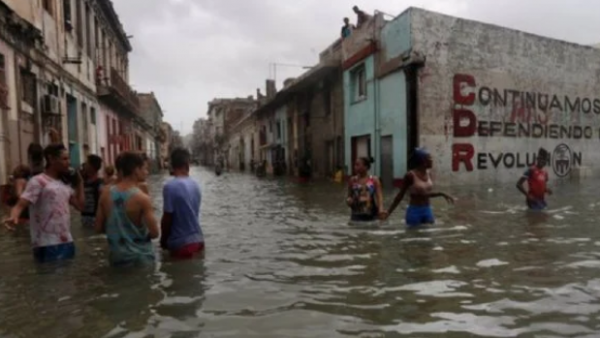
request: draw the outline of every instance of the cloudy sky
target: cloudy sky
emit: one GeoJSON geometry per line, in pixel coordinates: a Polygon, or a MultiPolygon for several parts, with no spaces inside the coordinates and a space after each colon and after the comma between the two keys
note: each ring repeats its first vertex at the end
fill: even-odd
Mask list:
{"type": "Polygon", "coordinates": [[[395,16],[411,5],[457,16],[501,25],[564,40],[587,44],[600,43],[600,4],[592,0],[341,0],[112,0],[127,32],[133,36],[132,42],[134,50],[130,57],[132,86],[139,91],[154,91],[161,103],[167,121],[185,134],[190,132],[193,121],[206,115],[208,101],[216,97],[244,97],[255,94],[259,86],[264,94],[265,79],[275,76],[279,88],[286,77],[296,76],[304,71],[301,67],[316,64],[319,53],[338,37],[343,16],[347,16],[354,20],[351,9],[354,4],[369,12],[378,10],[395,16]],[[280,64],[272,71],[272,63],[280,64]]]}

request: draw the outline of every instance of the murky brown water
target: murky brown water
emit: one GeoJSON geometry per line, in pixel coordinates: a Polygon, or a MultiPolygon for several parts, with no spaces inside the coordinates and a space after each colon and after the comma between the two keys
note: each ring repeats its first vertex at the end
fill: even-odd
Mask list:
{"type": "MultiPolygon", "coordinates": [[[[196,168],[193,174],[203,186],[202,222],[208,244],[205,260],[159,263],[153,271],[117,271],[107,267],[105,239],[74,225],[78,256],[71,264],[36,266],[32,261],[27,230],[14,236],[0,230],[0,337],[434,337],[600,337],[600,258],[598,182],[558,185],[547,214],[528,214],[512,184],[503,189],[451,190],[460,198],[454,208],[436,200],[437,227],[427,230],[405,232],[400,209],[392,221],[379,228],[348,228],[343,187],[329,183],[307,186],[237,174],[215,177],[208,170],[196,168]]],[[[152,188],[160,210],[161,186],[166,177],[154,177],[152,188]]]]}

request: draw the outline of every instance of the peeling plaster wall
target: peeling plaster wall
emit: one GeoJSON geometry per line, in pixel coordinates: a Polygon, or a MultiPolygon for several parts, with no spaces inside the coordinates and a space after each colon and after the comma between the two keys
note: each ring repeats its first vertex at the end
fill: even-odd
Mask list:
{"type": "Polygon", "coordinates": [[[418,91],[419,131],[420,143],[434,154],[434,174],[440,183],[465,184],[515,182],[533,160],[539,148],[543,147],[551,153],[552,158],[548,169],[551,179],[570,176],[581,167],[600,169],[600,86],[600,52],[594,48],[546,38],[492,25],[460,19],[413,8],[411,12],[411,30],[413,49],[426,55],[425,67],[419,70],[418,91]],[[580,127],[584,137],[577,138],[573,129],[570,137],[561,134],[563,128],[580,127]],[[535,128],[542,137],[534,137],[523,132],[519,135],[520,126],[535,128]]]}

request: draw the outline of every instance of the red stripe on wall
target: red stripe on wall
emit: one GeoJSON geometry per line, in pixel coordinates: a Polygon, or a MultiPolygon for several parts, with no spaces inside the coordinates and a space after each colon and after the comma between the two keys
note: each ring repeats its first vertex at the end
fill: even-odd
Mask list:
{"type": "Polygon", "coordinates": [[[373,54],[377,51],[377,47],[375,43],[371,42],[367,46],[360,50],[352,56],[347,59],[347,60],[343,62],[342,67],[343,70],[346,70],[350,68],[355,65],[369,56],[373,54]]]}

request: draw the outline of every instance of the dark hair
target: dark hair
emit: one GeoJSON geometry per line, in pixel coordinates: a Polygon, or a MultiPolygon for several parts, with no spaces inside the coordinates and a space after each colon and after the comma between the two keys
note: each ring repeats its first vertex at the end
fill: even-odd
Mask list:
{"type": "Polygon", "coordinates": [[[123,167],[122,164],[122,157],[123,153],[120,153],[115,159],[115,167],[117,171],[117,172],[121,172],[123,167]]]}
{"type": "Polygon", "coordinates": [[[360,157],[359,159],[367,169],[370,169],[372,164],[375,162],[373,158],[371,157],[360,157]]]}
{"type": "Polygon", "coordinates": [[[30,175],[31,177],[31,172],[30,168],[26,165],[18,165],[13,171],[13,175],[14,179],[25,179],[29,178],[30,175]]]}
{"type": "Polygon", "coordinates": [[[107,176],[113,176],[115,172],[115,168],[112,166],[110,165],[105,167],[104,171],[107,176]]]}
{"type": "Polygon", "coordinates": [[[358,10],[360,8],[358,6],[354,5],[353,8],[354,10],[358,10]]]}
{"type": "Polygon", "coordinates": [[[134,173],[135,169],[140,168],[144,166],[144,161],[142,157],[139,153],[131,152],[127,151],[119,155],[120,157],[117,165],[119,165],[123,176],[125,177],[130,176],[134,173]]]}
{"type": "Polygon", "coordinates": [[[43,154],[46,161],[46,167],[48,167],[50,163],[50,159],[52,158],[56,158],[60,157],[61,153],[66,150],[65,146],[62,144],[50,144],[44,149],[43,154]]]}
{"type": "Polygon", "coordinates": [[[36,143],[31,143],[28,147],[27,152],[29,157],[32,162],[37,163],[43,162],[44,158],[44,150],[43,148],[40,144],[36,143]]]}
{"type": "Polygon", "coordinates": [[[101,169],[103,160],[102,159],[101,157],[97,155],[91,154],[92,155],[88,155],[87,160],[88,164],[97,171],[98,171],[101,169]]]}
{"type": "Polygon", "coordinates": [[[184,148],[178,147],[172,151],[170,158],[171,167],[174,169],[180,169],[185,167],[189,165],[190,163],[190,156],[191,156],[188,150],[184,148]]]}
{"type": "Polygon", "coordinates": [[[548,160],[550,156],[549,152],[545,149],[544,148],[540,148],[538,152],[538,158],[545,159],[543,160],[548,160]]]}

